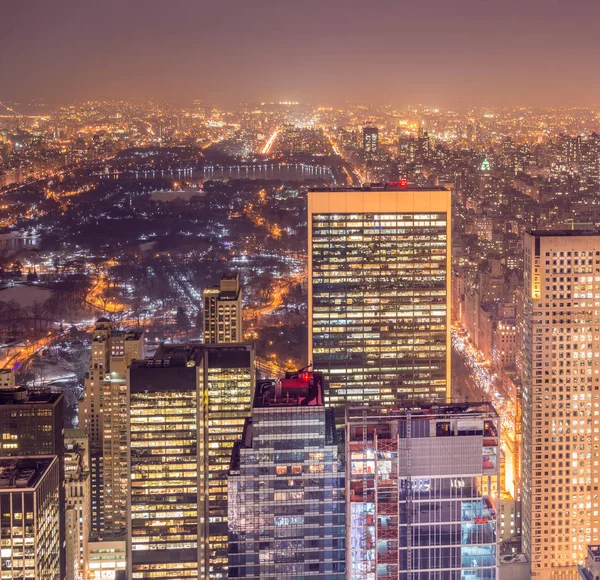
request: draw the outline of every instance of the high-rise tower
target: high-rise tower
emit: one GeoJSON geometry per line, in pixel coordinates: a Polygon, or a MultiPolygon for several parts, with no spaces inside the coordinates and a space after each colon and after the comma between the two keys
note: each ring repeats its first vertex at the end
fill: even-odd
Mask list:
{"type": "Polygon", "coordinates": [[[200,577],[213,579],[227,577],[227,479],[232,449],[241,436],[245,419],[249,415],[254,382],[254,348],[247,344],[231,344],[215,345],[162,345],[151,359],[133,362],[129,372],[129,433],[131,488],[128,520],[130,524],[128,538],[133,578],[154,578],[157,572],[164,578],[200,577]],[[175,502],[164,498],[178,498],[175,502]]]}
{"type": "Polygon", "coordinates": [[[322,374],[302,372],[289,374],[279,381],[258,380],[251,418],[247,419],[242,439],[234,451],[229,482],[229,578],[250,579],[309,578],[328,578],[332,580],[345,580],[345,520],[343,495],[344,481],[338,449],[333,411],[324,406],[322,374]]]}
{"type": "Polygon", "coordinates": [[[0,457],[0,503],[2,514],[0,521],[0,536],[2,543],[2,553],[0,559],[2,566],[2,576],[6,578],[61,580],[61,542],[62,538],[60,513],[63,507],[59,500],[59,490],[61,486],[59,460],[58,456],[32,456],[28,457],[0,457]]]}
{"type": "Polygon", "coordinates": [[[60,524],[54,533],[59,534],[58,542],[61,571],[64,575],[66,565],[64,548],[65,514],[64,470],[63,458],[64,454],[63,432],[64,426],[64,394],[40,389],[13,388],[15,389],[0,390],[0,456],[23,457],[56,456],[56,468],[59,485],[57,489],[59,506],[57,511],[60,524]]]}
{"type": "Polygon", "coordinates": [[[366,406],[346,410],[346,481],[347,555],[348,577],[357,580],[482,578],[493,580],[498,579],[498,524],[496,503],[500,472],[499,417],[489,403],[454,405],[421,405],[417,403],[397,409],[366,406]]]}
{"type": "Polygon", "coordinates": [[[576,577],[576,566],[585,560],[588,545],[600,542],[599,460],[600,428],[598,421],[600,334],[600,235],[597,231],[567,230],[563,231],[534,231],[525,235],[524,250],[523,369],[522,438],[522,509],[523,549],[530,561],[532,577],[539,580],[576,577]]]}
{"type": "Polygon", "coordinates": [[[223,275],[218,287],[206,288],[203,293],[204,299],[204,342],[208,344],[237,343],[243,341],[242,326],[242,291],[239,279],[239,274],[223,275]]]}
{"type": "Polygon", "coordinates": [[[379,132],[378,128],[372,125],[368,125],[363,128],[362,133],[362,142],[365,159],[369,160],[376,156],[378,152],[379,138],[379,132]]]}
{"type": "Polygon", "coordinates": [[[64,481],[66,505],[65,522],[66,560],[66,580],[87,579],[88,567],[87,554],[91,525],[90,482],[88,440],[87,435],[83,429],[66,429],[64,433],[64,442],[65,446],[64,463],[65,477],[64,481]]]}
{"type": "Polygon", "coordinates": [[[144,337],[142,332],[114,330],[111,322],[104,318],[97,321],[93,334],[91,359],[84,383],[84,398],[79,404],[79,423],[89,436],[92,520],[92,534],[96,537],[124,536],[126,527],[127,451],[127,389],[126,376],[127,368],[133,359],[142,359],[144,355],[144,337]]]}
{"type": "Polygon", "coordinates": [[[328,403],[335,406],[368,402],[390,405],[407,398],[444,399],[449,395],[450,360],[450,261],[451,213],[450,192],[442,188],[434,189],[389,187],[380,189],[333,190],[311,191],[308,196],[309,268],[309,356],[316,371],[323,372],[328,386],[328,403]]]}

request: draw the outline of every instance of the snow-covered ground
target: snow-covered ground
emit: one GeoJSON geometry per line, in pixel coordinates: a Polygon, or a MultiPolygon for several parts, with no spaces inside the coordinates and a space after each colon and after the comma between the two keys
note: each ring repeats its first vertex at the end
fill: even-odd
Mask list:
{"type": "Polygon", "coordinates": [[[19,285],[18,285],[0,290],[0,301],[9,302],[14,300],[22,307],[31,307],[34,302],[42,303],[49,299],[52,294],[50,290],[33,286],[19,285]]]}

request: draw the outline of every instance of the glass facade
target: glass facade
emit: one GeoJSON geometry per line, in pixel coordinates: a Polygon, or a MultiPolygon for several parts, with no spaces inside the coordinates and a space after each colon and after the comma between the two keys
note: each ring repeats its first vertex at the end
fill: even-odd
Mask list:
{"type": "Polygon", "coordinates": [[[322,396],[320,405],[302,404],[298,406],[289,399],[279,406],[254,407],[251,419],[247,423],[241,443],[234,451],[229,487],[229,578],[317,578],[340,580],[345,579],[345,532],[343,458],[338,452],[332,411],[322,407],[322,396]]]}
{"type": "MultiPolygon", "coordinates": [[[[359,192],[341,193],[311,192],[314,200],[309,201],[310,223],[310,318],[313,362],[315,370],[323,372],[329,384],[328,402],[339,408],[347,403],[358,404],[369,400],[388,405],[407,398],[445,398],[448,390],[449,354],[448,346],[449,318],[448,266],[449,228],[449,211],[434,211],[427,195],[421,203],[415,192],[384,192],[389,196],[412,196],[411,211],[390,211],[386,209],[397,204],[354,199],[359,192]],[[322,196],[349,195],[343,204],[338,196],[329,203],[323,203],[322,196]],[[353,205],[375,211],[347,211],[353,205]],[[418,211],[420,203],[424,211],[418,211]]],[[[449,206],[449,191],[434,192],[449,206]]]]}
{"type": "MultiPolygon", "coordinates": [[[[210,578],[227,578],[227,552],[228,542],[227,519],[227,483],[232,451],[235,443],[239,440],[243,431],[245,419],[249,416],[254,382],[254,374],[249,350],[246,350],[246,358],[244,366],[225,367],[221,348],[208,349],[208,362],[206,388],[208,409],[207,418],[207,446],[205,456],[205,471],[208,475],[207,483],[208,487],[209,555],[208,554],[210,578]]],[[[231,360],[231,364],[239,364],[231,360]]]]}
{"type": "Polygon", "coordinates": [[[498,458],[499,418],[488,404],[480,404],[479,408],[462,413],[459,408],[414,410],[390,413],[388,417],[372,409],[351,411],[347,423],[346,447],[347,513],[349,528],[348,565],[354,580],[389,580],[401,578],[409,580],[496,579],[498,560],[497,521],[494,490],[498,487],[499,469],[498,458]]]}
{"type": "Polygon", "coordinates": [[[228,547],[227,514],[227,479],[232,450],[242,434],[245,420],[249,415],[254,382],[254,347],[246,344],[162,345],[152,359],[132,362],[129,379],[130,455],[130,535],[132,562],[132,578],[175,578],[198,577],[215,579],[227,577],[228,547]]]}
{"type": "Polygon", "coordinates": [[[61,539],[59,514],[61,505],[59,501],[60,475],[58,457],[30,457],[26,458],[0,458],[0,579],[28,579],[61,580],[60,554],[60,543],[61,539]]]}
{"type": "Polygon", "coordinates": [[[198,547],[199,521],[199,485],[201,478],[198,461],[199,433],[198,427],[199,371],[195,364],[188,366],[173,366],[162,361],[134,361],[130,370],[129,415],[130,419],[129,442],[130,493],[129,504],[130,579],[149,578],[178,579],[199,577],[198,547]]]}

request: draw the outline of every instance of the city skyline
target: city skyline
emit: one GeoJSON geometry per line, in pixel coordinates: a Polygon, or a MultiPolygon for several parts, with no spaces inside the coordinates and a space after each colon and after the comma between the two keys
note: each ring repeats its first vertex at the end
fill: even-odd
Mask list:
{"type": "MultiPolygon", "coordinates": [[[[586,3],[574,9],[465,1],[456,6],[329,3],[320,7],[237,3],[199,9],[187,1],[166,9],[156,0],[119,6],[110,0],[101,6],[60,3],[29,11],[27,46],[16,40],[7,52],[0,100],[0,570],[48,565],[54,579],[87,580],[270,578],[301,575],[333,580],[457,579],[515,580],[590,579],[600,565],[598,506],[600,418],[600,106],[548,106],[566,93],[549,89],[568,62],[560,86],[575,101],[597,93],[575,77],[592,55],[589,25],[597,8],[586,3]],[[44,496],[50,531],[29,507],[38,456],[49,456],[59,480],[44,496]],[[494,90],[503,103],[522,94],[547,106],[491,106],[447,105],[471,82],[471,102],[494,90]],[[451,67],[459,51],[477,45],[480,65],[472,75],[473,52],[451,67]],[[409,101],[424,94],[428,104],[377,104],[409,101]],[[116,99],[136,86],[136,98],[116,99]],[[539,67],[533,47],[546,59],[539,67]]],[[[15,38],[11,28],[0,44],[15,38]]]]}

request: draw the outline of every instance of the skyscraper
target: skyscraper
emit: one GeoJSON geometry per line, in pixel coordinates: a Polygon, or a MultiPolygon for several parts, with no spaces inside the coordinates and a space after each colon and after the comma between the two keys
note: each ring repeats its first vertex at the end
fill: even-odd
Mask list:
{"type": "Polygon", "coordinates": [[[128,578],[155,578],[176,579],[204,577],[202,551],[204,542],[202,504],[204,475],[200,451],[204,435],[201,429],[202,398],[201,383],[202,360],[193,351],[185,360],[155,359],[132,362],[129,372],[129,458],[130,487],[128,497],[128,578]]]}
{"type": "Polygon", "coordinates": [[[87,562],[87,554],[88,544],[91,528],[91,497],[88,440],[87,435],[83,429],[66,429],[64,433],[65,454],[64,459],[66,511],[65,515],[66,565],[66,580],[87,580],[88,567],[87,562]]]}
{"type": "Polygon", "coordinates": [[[446,398],[449,394],[450,358],[450,259],[451,215],[450,192],[442,188],[434,189],[388,187],[384,189],[367,188],[350,190],[311,191],[308,195],[309,263],[309,355],[316,371],[323,372],[329,388],[326,398],[330,404],[341,408],[345,403],[356,404],[371,402],[389,405],[408,398],[446,398]]]}
{"type": "Polygon", "coordinates": [[[243,341],[242,324],[242,292],[238,273],[223,276],[218,287],[205,288],[203,292],[204,300],[204,342],[212,344],[231,343],[238,343],[243,341]]]}
{"type": "Polygon", "coordinates": [[[422,162],[427,161],[430,155],[430,139],[428,133],[422,129],[419,132],[418,140],[417,153],[417,158],[422,162]]]}
{"type": "Polygon", "coordinates": [[[134,361],[130,370],[130,407],[131,523],[130,534],[134,578],[144,578],[154,570],[165,570],[168,578],[179,578],[198,573],[202,577],[227,578],[227,478],[232,448],[241,436],[245,419],[249,415],[254,381],[254,348],[248,344],[192,345],[163,345],[150,360],[134,361]],[[186,530],[186,541],[169,539],[175,528],[165,520],[164,528],[157,527],[145,515],[155,511],[163,514],[176,509],[175,519],[181,519],[180,527],[186,530]],[[165,504],[160,496],[149,495],[149,489],[159,489],[174,497],[181,493],[189,509],[181,512],[177,505],[165,504]],[[190,564],[187,569],[164,568],[174,557],[190,564]],[[162,422],[173,423],[173,427],[164,428],[162,422]],[[179,464],[186,465],[186,470],[179,471],[179,464]],[[147,567],[154,558],[156,567],[147,567]],[[163,466],[155,469],[147,467],[155,464],[163,466]],[[194,498],[190,495],[192,487],[196,490],[194,498]],[[192,531],[194,517],[196,522],[195,532],[192,531]],[[192,567],[192,551],[196,567],[192,567]],[[191,480],[197,476],[197,484],[191,480]]]}
{"type": "MultiPolygon", "coordinates": [[[[0,456],[58,455],[62,463],[64,449],[63,435],[64,419],[64,394],[37,389],[18,388],[0,391],[0,432],[2,436],[0,443],[0,456]]],[[[59,470],[62,478],[63,469],[59,465],[59,470]]]]}
{"type": "Polygon", "coordinates": [[[368,125],[363,128],[362,135],[362,140],[363,150],[365,155],[365,159],[369,160],[376,156],[378,152],[378,141],[379,133],[378,128],[372,125],[368,125]]]}
{"type": "Polygon", "coordinates": [[[600,478],[599,456],[600,430],[598,423],[598,395],[600,380],[597,363],[600,356],[600,234],[595,231],[569,230],[565,231],[535,231],[526,234],[524,244],[524,275],[525,297],[524,306],[522,436],[522,507],[523,549],[530,559],[532,577],[541,580],[576,574],[576,565],[585,559],[588,544],[597,544],[600,540],[599,492],[600,478]]]}
{"type": "Polygon", "coordinates": [[[351,580],[438,579],[497,579],[498,561],[496,495],[499,483],[500,459],[498,415],[488,403],[458,406],[413,405],[400,409],[369,407],[348,408],[346,412],[346,472],[347,564],[351,580]]]}
{"type": "Polygon", "coordinates": [[[64,443],[63,439],[64,417],[64,394],[38,389],[15,388],[17,389],[0,390],[0,457],[57,456],[59,510],[58,515],[60,524],[57,530],[61,573],[64,573],[66,564],[64,546],[65,516],[65,499],[64,488],[62,484],[64,476],[64,443]]]}
{"type": "Polygon", "coordinates": [[[419,144],[418,139],[413,136],[403,136],[399,138],[398,149],[398,158],[403,167],[410,165],[415,163],[419,150],[419,144]]]}
{"type": "Polygon", "coordinates": [[[84,383],[84,398],[79,405],[79,424],[88,434],[89,442],[91,481],[92,530],[95,538],[102,537],[124,536],[126,527],[127,451],[127,415],[126,411],[127,393],[126,372],[131,360],[144,358],[144,337],[142,332],[116,331],[109,319],[103,318],[96,322],[92,342],[92,355],[84,383]]]}
{"type": "Polygon", "coordinates": [[[55,456],[33,456],[29,457],[0,457],[0,529],[2,577],[7,578],[62,580],[60,559],[61,546],[60,513],[63,507],[59,501],[60,476],[59,459],[55,456]]]}
{"type": "Polygon", "coordinates": [[[242,439],[233,452],[229,484],[229,577],[243,579],[318,578],[345,579],[345,522],[343,493],[344,483],[332,409],[324,408],[322,374],[299,372],[279,381],[258,381],[251,418],[247,419],[242,439]]]}

